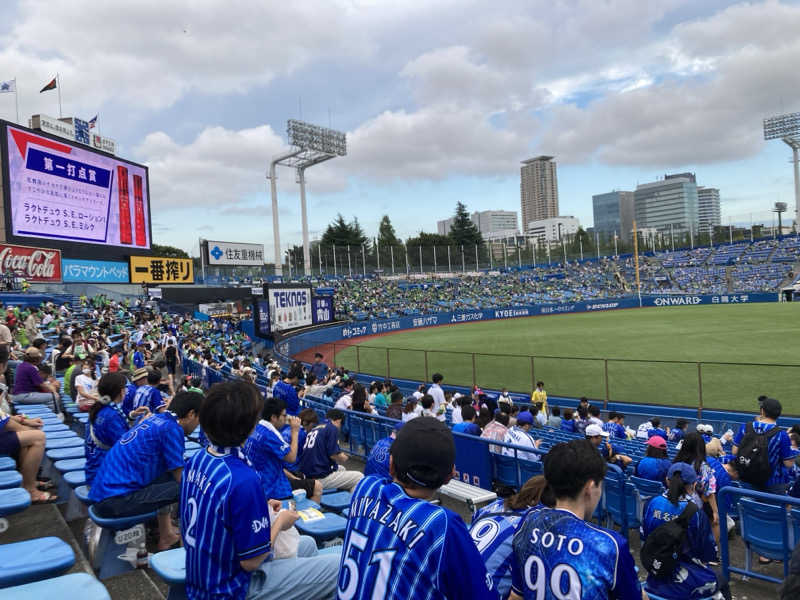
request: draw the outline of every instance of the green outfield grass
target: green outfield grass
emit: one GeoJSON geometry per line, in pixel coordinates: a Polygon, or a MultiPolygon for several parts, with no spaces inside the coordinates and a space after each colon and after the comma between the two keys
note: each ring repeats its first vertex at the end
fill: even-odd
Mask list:
{"type": "Polygon", "coordinates": [[[357,347],[337,348],[336,364],[384,377],[387,373],[387,347],[391,377],[424,380],[427,349],[427,373],[441,372],[449,384],[472,385],[474,372],[477,385],[488,388],[508,387],[511,391],[530,392],[532,377],[531,354],[535,379],[543,379],[550,395],[606,397],[606,360],[609,399],[617,401],[651,403],[697,407],[699,399],[698,361],[701,365],[703,406],[709,408],[753,411],[758,394],[766,394],[782,400],[785,414],[800,414],[800,304],[764,304],[661,307],[480,322],[399,333],[367,340],[357,347]],[[740,363],[736,365],[712,364],[721,362],[740,363]],[[654,361],[686,361],[674,363],[654,361]]]}

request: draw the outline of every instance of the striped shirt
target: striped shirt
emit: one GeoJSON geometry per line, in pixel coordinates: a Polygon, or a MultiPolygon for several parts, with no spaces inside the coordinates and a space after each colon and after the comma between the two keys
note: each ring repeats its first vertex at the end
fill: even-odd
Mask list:
{"type": "Polygon", "coordinates": [[[364,477],[354,490],[344,542],[338,585],[338,599],[343,600],[369,600],[377,597],[385,600],[496,599],[496,594],[488,589],[483,561],[461,518],[450,510],[407,495],[399,484],[388,482],[378,477],[364,477]]]}
{"type": "Polygon", "coordinates": [[[214,600],[222,598],[240,600],[246,599],[251,575],[241,567],[239,562],[271,552],[269,510],[258,476],[248,465],[239,449],[218,449],[226,453],[218,457],[205,450],[197,453],[187,461],[181,485],[180,505],[183,542],[186,550],[186,594],[192,600],[214,600]]]}
{"type": "Polygon", "coordinates": [[[292,489],[287,477],[283,472],[284,463],[283,459],[291,450],[290,444],[285,441],[271,423],[262,419],[246,442],[244,448],[245,454],[258,474],[265,496],[269,499],[283,499],[291,496],[292,489]]]}

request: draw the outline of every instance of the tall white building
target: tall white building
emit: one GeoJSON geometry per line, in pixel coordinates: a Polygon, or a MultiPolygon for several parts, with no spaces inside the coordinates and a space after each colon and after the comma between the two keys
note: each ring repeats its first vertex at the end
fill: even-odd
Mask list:
{"type": "Polygon", "coordinates": [[[702,187],[697,187],[698,203],[698,210],[699,230],[706,233],[710,227],[721,226],[720,196],[718,188],[702,187]]]}
{"type": "Polygon", "coordinates": [[[521,209],[522,225],[525,229],[529,222],[557,217],[559,212],[557,173],[556,163],[553,156],[542,155],[522,162],[520,187],[521,195],[521,209]]]}
{"type": "Polygon", "coordinates": [[[557,242],[561,240],[563,236],[577,233],[580,226],[578,219],[572,216],[558,216],[551,218],[538,220],[529,222],[525,231],[527,236],[541,242],[557,242]]]}
{"type": "Polygon", "coordinates": [[[683,231],[696,230],[698,222],[698,194],[694,174],[686,173],[675,175],[667,175],[664,180],[638,185],[634,193],[634,203],[635,217],[638,228],[652,227],[659,231],[668,231],[672,228],[676,231],[683,231]]]}
{"type": "MultiPolygon", "coordinates": [[[[516,211],[492,210],[472,212],[470,219],[486,239],[488,234],[500,232],[511,232],[511,234],[519,232],[516,211]]],[[[450,218],[443,220],[437,221],[437,232],[441,235],[448,235],[454,222],[454,218],[450,218]]]]}

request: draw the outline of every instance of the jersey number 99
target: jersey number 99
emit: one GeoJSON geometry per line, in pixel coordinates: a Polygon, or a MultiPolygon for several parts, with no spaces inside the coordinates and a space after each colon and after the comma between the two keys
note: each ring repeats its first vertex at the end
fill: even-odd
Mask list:
{"type": "Polygon", "coordinates": [[[553,568],[548,582],[546,578],[546,571],[543,561],[537,556],[531,554],[526,561],[524,567],[524,577],[525,585],[529,590],[534,592],[536,600],[543,600],[547,595],[547,587],[548,583],[552,595],[558,600],[580,600],[582,587],[579,576],[573,567],[564,563],[560,563],[553,568]]]}

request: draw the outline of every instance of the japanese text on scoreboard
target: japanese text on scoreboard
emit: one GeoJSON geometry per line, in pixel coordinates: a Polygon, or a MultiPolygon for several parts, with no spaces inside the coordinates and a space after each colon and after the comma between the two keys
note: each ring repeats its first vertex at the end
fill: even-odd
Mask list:
{"type": "Polygon", "coordinates": [[[151,248],[148,173],[146,167],[101,154],[73,143],[58,141],[33,133],[29,130],[8,125],[3,141],[8,159],[8,200],[10,207],[11,233],[16,236],[43,238],[144,249],[151,248]]]}

